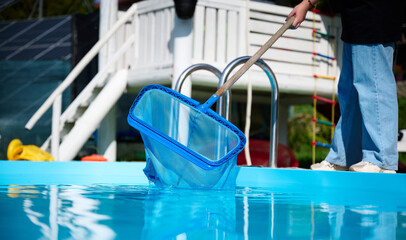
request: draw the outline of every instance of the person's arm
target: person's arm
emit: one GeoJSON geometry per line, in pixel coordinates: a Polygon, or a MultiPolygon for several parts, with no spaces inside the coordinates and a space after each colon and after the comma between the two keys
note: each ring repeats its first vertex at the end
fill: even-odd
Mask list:
{"type": "Polygon", "coordinates": [[[305,18],[308,10],[314,7],[314,5],[320,0],[304,0],[296,6],[291,12],[288,16],[288,18],[294,16],[295,16],[295,19],[292,25],[294,28],[298,28],[305,18]]]}

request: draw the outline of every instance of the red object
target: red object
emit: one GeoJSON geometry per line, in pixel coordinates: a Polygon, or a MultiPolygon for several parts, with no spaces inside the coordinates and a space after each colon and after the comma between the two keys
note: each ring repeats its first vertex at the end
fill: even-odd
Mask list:
{"type": "Polygon", "coordinates": [[[328,103],[332,104],[336,104],[337,102],[335,101],[331,101],[333,100],[328,99],[318,96],[313,95],[313,99],[315,99],[328,103]]]}
{"type": "Polygon", "coordinates": [[[335,15],[336,14],[323,12],[317,9],[313,8],[311,11],[315,13],[331,17],[334,17],[335,15]]]}
{"type": "Polygon", "coordinates": [[[93,155],[83,157],[81,160],[81,161],[85,161],[100,162],[107,162],[108,160],[104,156],[95,154],[91,154],[93,155]]]}
{"type": "MultiPolygon", "coordinates": [[[[252,166],[260,166],[269,167],[270,165],[269,157],[270,151],[270,141],[266,140],[251,139],[249,140],[250,148],[250,154],[251,158],[252,166]]],[[[299,164],[292,151],[286,146],[282,144],[278,144],[277,161],[277,167],[281,168],[286,167],[298,167],[299,164]]],[[[246,166],[247,164],[245,157],[244,151],[243,151],[237,155],[237,165],[242,166],[246,166]]]]}

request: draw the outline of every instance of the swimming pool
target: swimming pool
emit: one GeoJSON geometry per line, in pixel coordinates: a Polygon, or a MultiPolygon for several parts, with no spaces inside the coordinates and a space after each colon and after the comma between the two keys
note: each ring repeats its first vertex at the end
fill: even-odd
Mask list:
{"type": "Polygon", "coordinates": [[[249,167],[239,168],[236,191],[215,191],[171,189],[160,189],[150,186],[142,172],[145,163],[38,162],[14,162],[0,161],[0,239],[20,238],[37,239],[292,239],[406,239],[406,174],[383,174],[340,172],[330,172],[290,169],[276,169],[249,167]]]}

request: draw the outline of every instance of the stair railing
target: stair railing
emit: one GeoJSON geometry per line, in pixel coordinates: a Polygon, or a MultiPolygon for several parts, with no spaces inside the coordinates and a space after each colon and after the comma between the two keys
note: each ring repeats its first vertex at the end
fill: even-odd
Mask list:
{"type": "MultiPolygon", "coordinates": [[[[61,110],[62,104],[61,97],[63,92],[67,89],[83,70],[108,42],[123,25],[127,23],[132,17],[135,22],[135,17],[137,14],[137,5],[133,4],[126,12],[114,25],[91,49],[73,69],[63,81],[52,93],[28,121],[25,126],[26,130],[31,130],[37,122],[51,106],[53,106],[51,144],[51,154],[55,157],[56,161],[58,159],[59,135],[61,124],[61,110]]],[[[106,68],[101,70],[91,81],[91,86],[85,88],[80,95],[85,96],[88,91],[92,91],[102,79],[106,77],[108,68],[118,61],[120,57],[135,41],[135,34],[132,34],[130,38],[126,42],[110,60],[106,68]]],[[[62,115],[64,122],[72,112],[73,106],[67,109],[68,111],[62,115]]],[[[79,106],[79,100],[74,103],[76,107],[79,106]]]]}

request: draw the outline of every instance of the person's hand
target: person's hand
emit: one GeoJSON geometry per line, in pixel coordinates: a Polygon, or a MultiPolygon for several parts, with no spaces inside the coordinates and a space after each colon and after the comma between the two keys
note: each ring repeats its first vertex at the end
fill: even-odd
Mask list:
{"type": "Polygon", "coordinates": [[[288,18],[294,16],[295,16],[295,19],[292,25],[296,30],[304,20],[306,16],[307,12],[309,8],[309,4],[307,0],[304,0],[293,9],[288,16],[288,18]]]}

